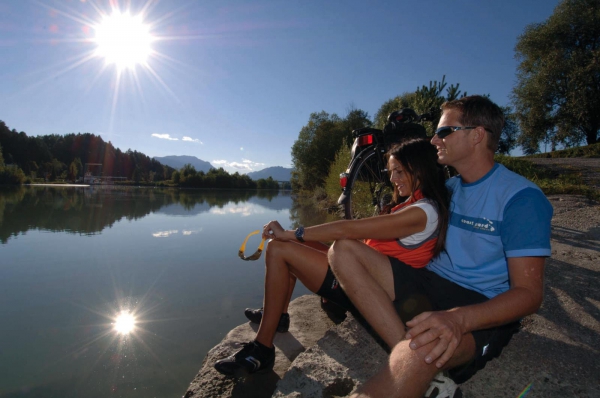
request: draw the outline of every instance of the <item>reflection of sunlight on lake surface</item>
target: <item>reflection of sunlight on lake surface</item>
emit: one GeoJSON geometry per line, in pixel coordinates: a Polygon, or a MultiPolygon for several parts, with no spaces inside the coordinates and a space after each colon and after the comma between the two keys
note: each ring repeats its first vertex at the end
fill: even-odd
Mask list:
{"type": "MultiPolygon", "coordinates": [[[[24,187],[16,191],[0,189],[0,200],[12,205],[0,209],[0,283],[0,341],[11,342],[3,345],[0,363],[0,396],[47,397],[125,398],[181,396],[200,368],[206,353],[220,341],[227,332],[246,321],[242,309],[251,306],[260,307],[263,299],[264,271],[262,260],[250,263],[238,259],[239,246],[249,232],[260,228],[268,220],[277,219],[287,228],[294,226],[289,209],[293,206],[289,194],[264,198],[237,191],[168,190],[123,188],[85,189],[54,187],[24,187]],[[79,205],[64,207],[65,200],[79,205]],[[124,312],[132,317],[118,318],[124,312]]],[[[248,251],[254,251],[261,240],[257,234],[248,241],[248,251]]],[[[308,293],[299,283],[293,297],[308,293]]]]}
{"type": "Polygon", "coordinates": [[[123,335],[126,335],[134,331],[135,327],[135,317],[130,312],[122,311],[116,318],[114,324],[114,330],[123,335]]]}

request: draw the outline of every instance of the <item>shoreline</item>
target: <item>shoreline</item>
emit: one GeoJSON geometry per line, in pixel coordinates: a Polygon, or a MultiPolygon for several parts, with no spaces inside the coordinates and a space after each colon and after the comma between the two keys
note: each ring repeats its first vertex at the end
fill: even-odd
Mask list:
{"type": "MultiPolygon", "coordinates": [[[[568,396],[589,397],[600,397],[600,385],[597,381],[597,371],[600,367],[600,229],[600,203],[575,195],[547,195],[555,211],[552,220],[552,255],[546,262],[544,303],[538,312],[523,319],[521,329],[498,358],[491,361],[472,378],[460,386],[464,398],[517,396],[529,386],[531,397],[563,398],[568,396]]],[[[291,323],[290,332],[276,335],[276,363],[285,359],[289,364],[286,369],[237,380],[224,377],[214,370],[213,362],[232,352],[234,342],[252,340],[258,327],[247,322],[235,328],[216,346],[208,352],[197,375],[193,380],[184,396],[190,398],[222,396],[243,397],[298,397],[347,396],[385,363],[387,356],[367,331],[350,316],[339,325],[332,325],[330,318],[324,319],[317,295],[307,295],[294,300],[290,305],[291,323]],[[301,336],[313,329],[320,329],[316,343],[311,344],[301,336]],[[293,356],[286,344],[301,345],[302,352],[293,356]],[[271,386],[256,392],[251,388],[256,385],[271,386]]]]}

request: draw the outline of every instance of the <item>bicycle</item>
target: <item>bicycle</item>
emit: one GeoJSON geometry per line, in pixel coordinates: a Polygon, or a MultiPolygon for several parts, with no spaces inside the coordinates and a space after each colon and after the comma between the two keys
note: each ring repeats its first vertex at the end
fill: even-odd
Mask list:
{"type": "Polygon", "coordinates": [[[411,108],[405,108],[399,111],[394,111],[388,116],[387,123],[383,130],[366,127],[352,131],[353,141],[350,164],[345,172],[340,174],[340,184],[342,188],[342,193],[338,200],[338,205],[343,206],[344,218],[349,219],[367,217],[379,214],[385,206],[391,202],[393,192],[393,188],[387,173],[387,162],[384,156],[393,144],[399,143],[410,138],[427,138],[425,127],[420,122],[433,120],[432,111],[419,115],[411,108]]]}

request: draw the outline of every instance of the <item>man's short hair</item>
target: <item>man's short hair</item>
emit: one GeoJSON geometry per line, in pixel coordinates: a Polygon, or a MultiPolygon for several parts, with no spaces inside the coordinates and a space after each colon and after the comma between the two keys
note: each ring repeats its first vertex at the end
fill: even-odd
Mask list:
{"type": "Polygon", "coordinates": [[[486,97],[478,95],[473,95],[464,97],[451,101],[444,102],[441,107],[442,111],[452,110],[456,110],[460,112],[459,121],[463,126],[482,126],[492,135],[488,141],[488,148],[494,152],[497,150],[502,130],[504,126],[505,119],[502,111],[499,106],[486,97]]]}

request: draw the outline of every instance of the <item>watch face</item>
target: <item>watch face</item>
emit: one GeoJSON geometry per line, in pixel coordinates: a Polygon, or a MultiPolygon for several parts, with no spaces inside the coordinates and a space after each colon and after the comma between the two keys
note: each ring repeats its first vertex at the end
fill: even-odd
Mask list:
{"type": "Polygon", "coordinates": [[[300,227],[296,229],[295,234],[296,238],[300,241],[305,241],[303,240],[304,232],[304,228],[302,227],[300,227]]]}

